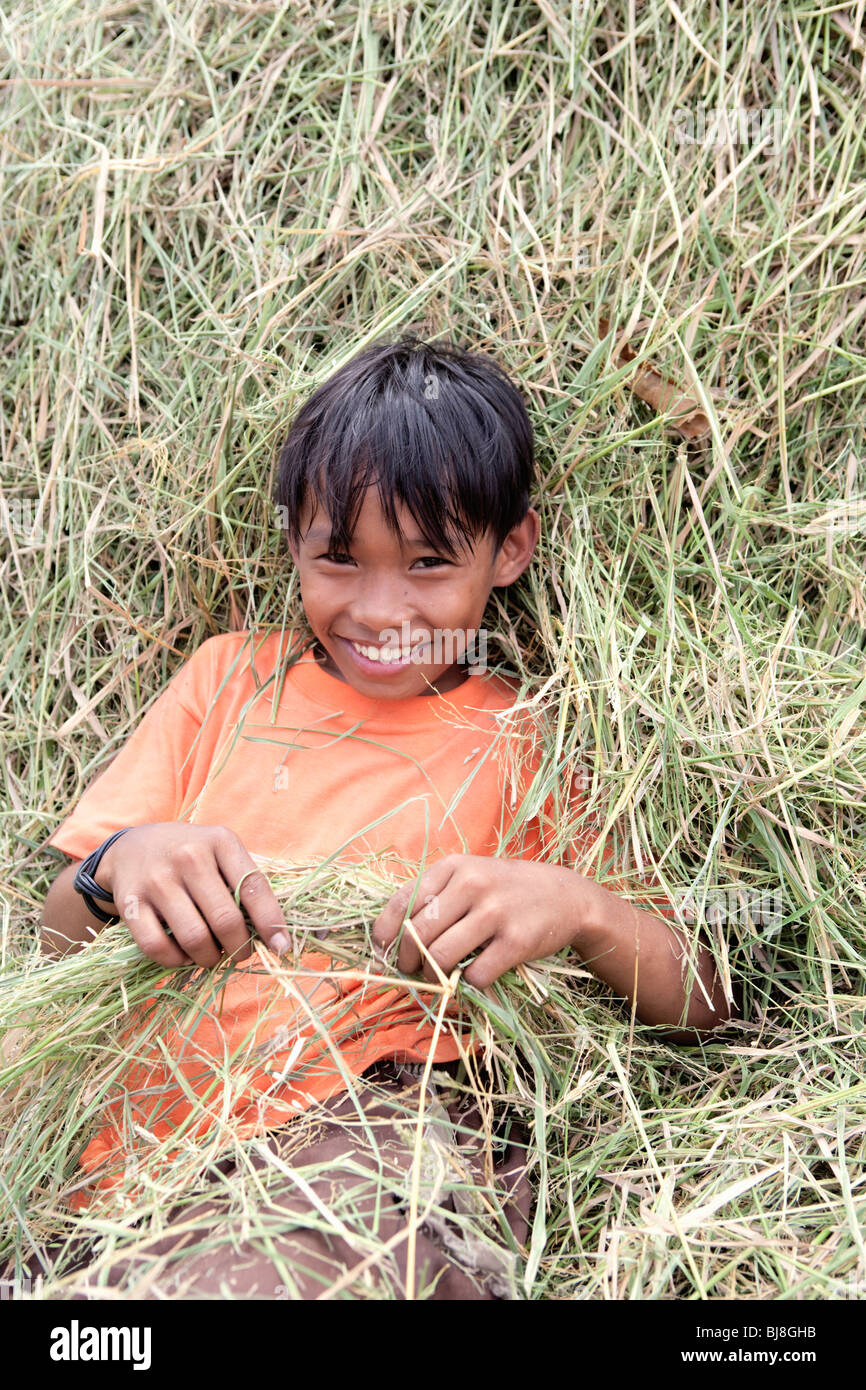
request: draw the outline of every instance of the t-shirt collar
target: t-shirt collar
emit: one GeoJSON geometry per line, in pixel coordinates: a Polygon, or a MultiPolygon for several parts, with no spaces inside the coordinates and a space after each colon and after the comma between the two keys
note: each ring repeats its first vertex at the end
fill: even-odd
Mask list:
{"type": "Polygon", "coordinates": [[[296,686],[311,699],[333,711],[342,711],[358,718],[385,717],[394,725],[413,725],[440,724],[450,710],[480,709],[484,707],[484,683],[481,674],[470,675],[458,686],[443,694],[414,696],[396,700],[365,695],[346,682],[333,675],[324,668],[310,648],[295,662],[290,673],[296,686]]]}

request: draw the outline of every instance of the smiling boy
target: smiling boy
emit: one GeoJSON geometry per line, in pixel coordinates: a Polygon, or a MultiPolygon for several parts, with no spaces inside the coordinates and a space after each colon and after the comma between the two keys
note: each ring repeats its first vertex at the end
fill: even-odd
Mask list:
{"type": "MultiPolygon", "coordinates": [[[[421,695],[448,694],[468,678],[459,661],[436,665],[438,633],[461,634],[466,648],[481,626],[491,590],[512,584],[530,564],[539,537],[539,515],[529,504],[532,450],[531,429],[518,393],[483,359],[454,355],[406,341],[353,359],[335,381],[331,427],[341,443],[324,458],[304,449],[318,422],[318,402],[313,397],[282,454],[279,486],[306,617],[315,635],[323,669],[373,699],[398,701],[421,695]],[[357,399],[352,390],[368,371],[374,381],[376,356],[382,373],[387,362],[394,373],[385,383],[406,414],[431,412],[427,454],[423,462],[401,446],[381,448],[381,484],[367,454],[345,446],[346,403],[357,399]],[[503,437],[512,434],[504,472],[486,493],[477,485],[454,497],[461,439],[448,437],[448,412],[440,408],[461,369],[468,382],[467,396],[494,395],[503,437]],[[396,635],[409,632],[412,645],[397,658],[396,635]]],[[[560,866],[462,855],[442,861],[397,893],[374,924],[374,938],[384,949],[397,939],[413,891],[418,906],[415,929],[431,959],[425,960],[410,934],[403,932],[397,963],[405,973],[421,969],[432,981],[438,968],[447,974],[474,950],[481,953],[463,972],[467,982],[483,988],[519,962],[535,960],[571,945],[618,994],[635,1001],[638,1018],[647,1023],[687,1023],[698,1031],[728,1020],[730,1013],[708,951],[699,952],[699,971],[707,994],[693,990],[686,1017],[681,939],[661,918],[637,910],[596,883],[560,866]]],[[[466,428],[472,450],[466,473],[490,449],[483,409],[466,428]]],[[[696,1041],[695,1033],[679,1030],[675,1041],[696,1041]]]]}
{"type": "MultiPolygon", "coordinates": [[[[196,1055],[221,1054],[233,1021],[239,1036],[267,1014],[265,1040],[281,1022],[254,963],[244,909],[263,942],[282,955],[290,948],[282,910],[253,854],[302,862],[392,854],[411,871],[374,921],[374,942],[403,971],[433,980],[474,955],[462,972],[468,983],[483,989],[512,967],[569,948],[647,1023],[665,1025],[672,1040],[690,1043],[731,1015],[707,948],[695,950],[697,985],[684,967],[686,947],[677,929],[565,865],[546,862],[543,828],[533,822],[519,842],[503,834],[506,775],[500,715],[517,697],[511,683],[467,666],[471,635],[480,632],[490,592],[515,582],[530,563],[539,537],[539,516],[528,500],[533,480],[532,431],[520,393],[492,359],[408,339],[375,345],[337,371],[300,409],[280,457],[277,493],[314,647],[287,663],[276,633],[241,664],[250,633],[210,638],[180,671],[121,752],[51,839],[67,853],[81,859],[119,829],[93,870],[108,913],[73,889],[76,865],[63,870],[49,891],[43,917],[43,949],[51,954],[79,948],[109,920],[121,915],[142,951],[165,966],[213,966],[228,952],[242,965],[227,984],[219,1038],[202,1024],[195,1033],[196,1055]],[[274,748],[283,749],[278,768],[290,797],[275,797],[274,748]],[[277,718],[267,689],[283,674],[277,718]]],[[[360,1043],[356,1034],[339,1042],[347,1070],[359,1076],[382,1058],[425,1059],[434,1039],[402,1000],[360,1043]]],[[[303,1095],[328,1102],[346,1090],[338,1069],[321,1065],[303,1095]]],[[[179,1091],[176,1103],[144,1117],[149,1132],[164,1133],[186,1113],[179,1091]]],[[[289,1087],[283,1110],[275,1096],[265,1116],[275,1125],[303,1103],[289,1087]]],[[[114,1132],[82,1160],[92,1168],[123,1146],[114,1132]]],[[[460,1051],[440,1037],[436,1061],[453,1061],[460,1051]]],[[[182,1052],[186,1034],[168,1046],[182,1052]]]]}

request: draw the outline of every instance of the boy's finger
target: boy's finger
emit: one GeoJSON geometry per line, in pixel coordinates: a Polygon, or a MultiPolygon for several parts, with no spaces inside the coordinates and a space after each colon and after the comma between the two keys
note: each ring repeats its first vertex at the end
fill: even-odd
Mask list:
{"type": "Polygon", "coordinates": [[[508,970],[518,963],[514,956],[513,948],[509,946],[500,939],[494,938],[485,949],[466,968],[463,973],[464,981],[477,989],[486,989],[508,970]]]}
{"type": "Polygon", "coordinates": [[[424,871],[418,879],[404,884],[394,893],[373,924],[372,933],[374,947],[387,948],[401,937],[406,916],[411,904],[412,919],[416,921],[418,913],[429,906],[430,902],[444,889],[452,874],[452,868],[443,860],[424,871]]]}
{"type": "Polygon", "coordinates": [[[415,886],[414,882],[401,886],[391,897],[373,923],[372,936],[374,947],[384,951],[398,938],[415,886]]]}
{"type": "Polygon", "coordinates": [[[155,886],[151,889],[153,905],[170,930],[176,944],[193,962],[204,968],[213,968],[221,959],[221,948],[185,887],[174,885],[170,887],[155,886]]]}
{"type": "MultiPolygon", "coordinates": [[[[410,917],[403,915],[400,934],[397,938],[397,966],[405,974],[415,974],[429,961],[428,951],[432,944],[458,926],[462,929],[461,940],[466,939],[465,924],[473,906],[471,891],[450,877],[438,892],[426,891],[417,895],[410,917]]],[[[470,930],[476,933],[471,945],[466,945],[469,951],[484,938],[477,935],[477,920],[474,916],[470,922],[470,930]]],[[[437,878],[431,878],[424,887],[437,883],[437,878]]]]}
{"type": "Polygon", "coordinates": [[[204,868],[187,872],[184,882],[187,891],[199,910],[210,931],[222,947],[224,952],[238,962],[248,959],[252,953],[251,937],[242,910],[236,904],[216,864],[209,860],[204,868]]]}
{"type": "Polygon", "coordinates": [[[278,901],[264,872],[258,868],[239,841],[236,845],[218,846],[216,852],[220,871],[238,903],[245,909],[263,943],[278,954],[286,954],[291,946],[284,915],[278,901]]]}
{"type": "Polygon", "coordinates": [[[191,963],[191,959],[167,934],[154,909],[147,904],[136,900],[134,907],[124,914],[124,920],[132,938],[144,955],[167,968],[174,968],[191,963]]]}
{"type": "Polygon", "coordinates": [[[422,874],[412,883],[401,884],[382,909],[373,925],[373,945],[384,949],[399,937],[411,900],[416,889],[420,892],[426,874],[422,874]]]}
{"type": "Polygon", "coordinates": [[[471,913],[459,920],[425,946],[418,968],[422,970],[424,977],[431,982],[442,982],[440,976],[448,976],[460,963],[488,942],[490,935],[489,924],[475,914],[471,913]]]}

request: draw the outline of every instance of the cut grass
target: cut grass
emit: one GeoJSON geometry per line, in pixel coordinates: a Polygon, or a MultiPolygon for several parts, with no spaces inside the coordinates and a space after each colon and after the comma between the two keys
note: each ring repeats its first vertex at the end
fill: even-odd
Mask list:
{"type": "MultiPolygon", "coordinates": [[[[534,815],[563,769],[581,762],[599,830],[611,836],[625,893],[633,871],[656,875],[673,902],[726,903],[709,933],[720,969],[744,988],[745,1018],[701,1047],[678,1050],[637,1024],[575,962],[546,962],[498,984],[490,999],[459,985],[460,997],[489,1040],[488,1106],[526,1121],[537,1208],[519,1279],[529,1298],[788,1299],[864,1294],[864,787],[864,535],[863,17],[855,7],[788,14],[756,6],[642,5],[579,5],[571,18],[532,6],[368,5],[62,8],[53,1],[5,11],[0,142],[2,542],[4,897],[0,946],[2,1259],[11,1278],[44,1255],[47,1296],[69,1296],[73,1236],[96,1240],[104,1270],[215,1164],[217,1150],[189,1145],[133,1204],[98,1219],[66,1211],[79,1153],[127,1059],[129,1011],[150,997],[158,971],[112,930],[81,958],[44,964],[34,950],[42,901],[60,863],[42,845],[190,653],[212,632],[301,623],[298,589],[270,503],[276,452],[297,403],[346,359],[381,333],[451,337],[498,357],[524,389],[537,435],[542,543],[530,571],[487,609],[495,669],[519,677],[546,723],[543,763],[522,809],[534,815]],[[710,419],[710,441],[689,447],[628,387],[641,367],[680,384],[710,419]],[[677,133],[716,107],[781,112],[766,141],[683,142],[677,133]]],[[[334,926],[361,969],[379,884],[329,864],[291,902],[299,921],[334,926]]],[[[241,1226],[274,1227],[269,1183],[250,1172],[230,1196],[241,1226]]],[[[166,989],[148,1027],[163,1027],[183,974],[166,989]]],[[[560,845],[587,830],[563,819],[560,845]]],[[[220,1137],[239,1156],[254,1141],[220,1137]]]]}

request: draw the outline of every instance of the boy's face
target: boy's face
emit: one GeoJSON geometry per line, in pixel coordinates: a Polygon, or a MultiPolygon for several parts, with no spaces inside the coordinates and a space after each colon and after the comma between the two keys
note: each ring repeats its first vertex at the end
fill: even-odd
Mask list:
{"type": "Polygon", "coordinates": [[[329,517],[317,506],[312,514],[309,503],[301,524],[301,545],[290,549],[299,573],[302,600],[309,623],[325,653],[324,668],[363,694],[376,698],[402,699],[420,695],[444,694],[460,685],[467,676],[459,663],[466,646],[474,645],[492,587],[511,584],[529,564],[538,538],[539,517],[533,508],[509,535],[496,555],[488,532],[476,544],[473,552],[466,543],[454,559],[428,545],[407,509],[397,507],[403,541],[388,528],[375,486],[366,488],[348,555],[331,551],[329,517]]]}

